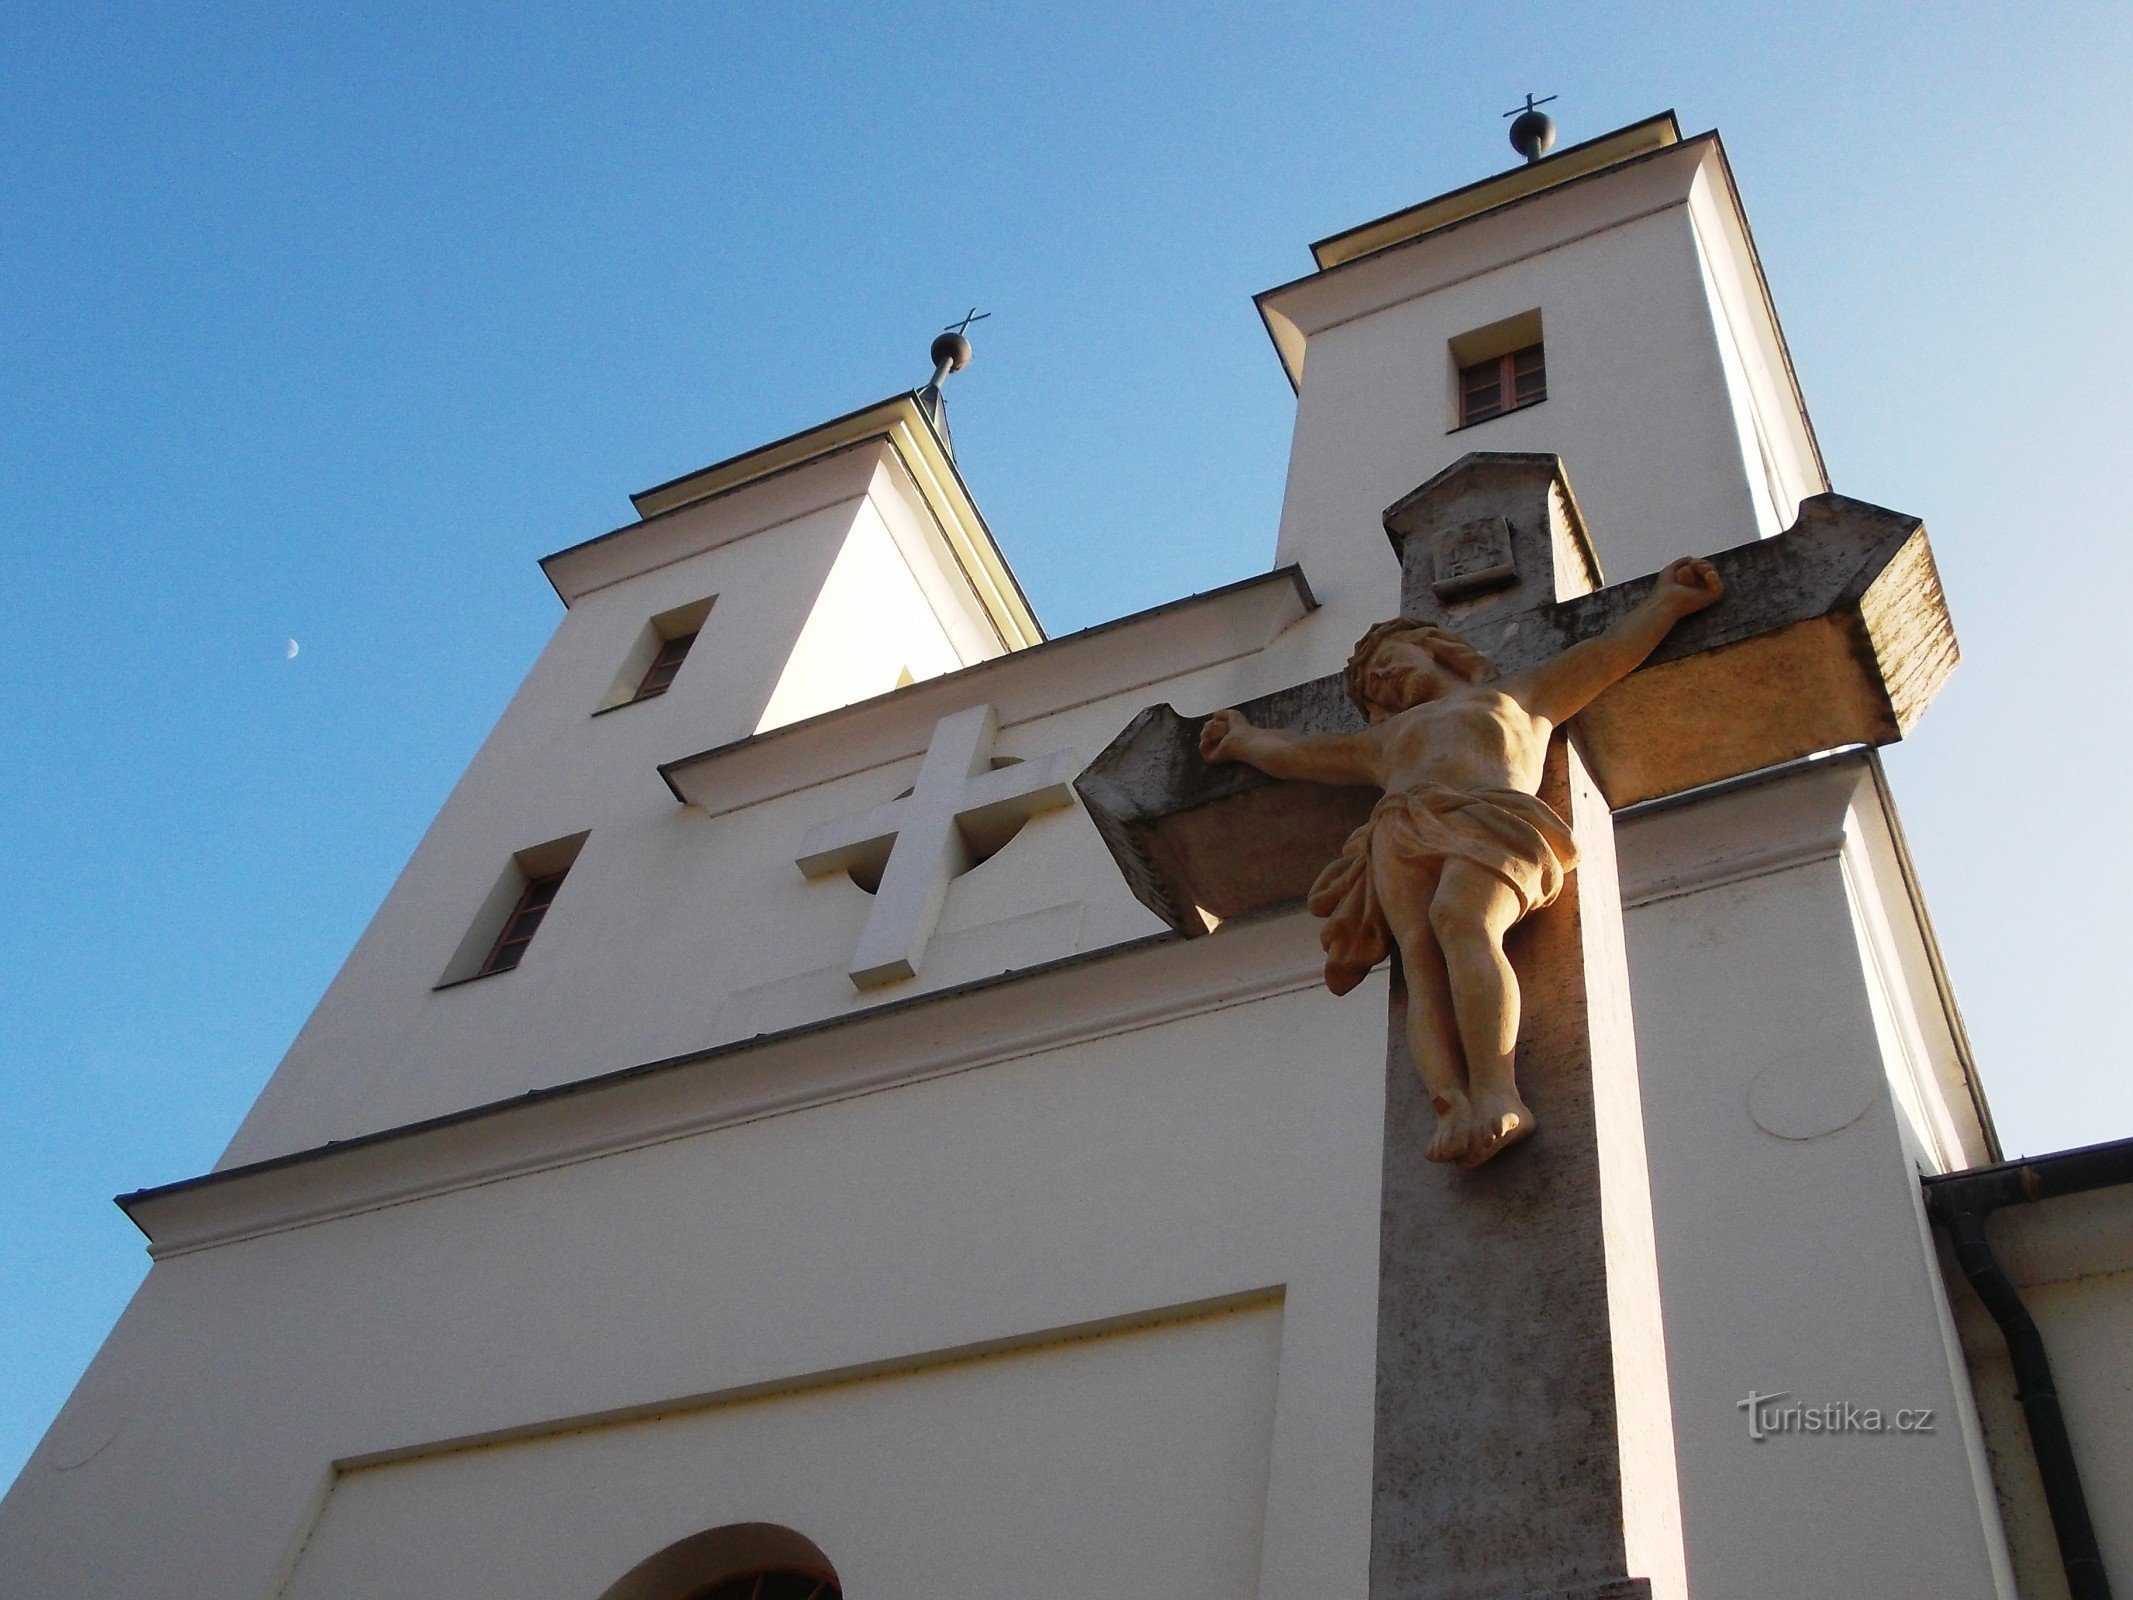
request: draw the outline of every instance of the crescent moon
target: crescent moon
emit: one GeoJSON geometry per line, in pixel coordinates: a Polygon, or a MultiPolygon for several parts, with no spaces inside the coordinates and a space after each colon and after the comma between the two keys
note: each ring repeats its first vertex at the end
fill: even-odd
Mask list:
{"type": "Polygon", "coordinates": [[[285,659],[292,660],[298,656],[300,647],[297,641],[292,637],[287,640],[285,654],[285,659]]]}

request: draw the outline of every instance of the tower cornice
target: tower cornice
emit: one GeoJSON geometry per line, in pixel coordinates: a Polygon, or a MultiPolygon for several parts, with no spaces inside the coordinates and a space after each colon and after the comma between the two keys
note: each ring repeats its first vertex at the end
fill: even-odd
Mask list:
{"type": "Polygon", "coordinates": [[[1827,489],[1827,474],[1790,353],[1724,146],[1716,129],[1682,139],[1670,112],[1356,228],[1313,246],[1320,269],[1253,297],[1291,386],[1301,393],[1308,339],[1333,327],[1673,207],[1688,207],[1708,246],[1734,263],[1740,287],[1735,302],[1746,336],[1762,345],[1784,396],[1783,408],[1813,478],[1810,493],[1827,489]]]}
{"type": "Polygon", "coordinates": [[[1046,635],[945,445],[914,394],[904,392],[632,495],[640,520],[543,558],[540,565],[567,606],[587,590],[614,579],[609,571],[620,548],[642,540],[680,513],[869,444],[885,445],[932,520],[943,544],[1007,650],[1017,650],[1042,641],[1046,635]]]}
{"type": "Polygon", "coordinates": [[[1504,205],[1680,142],[1681,136],[1675,113],[1670,110],[1557,152],[1534,163],[1501,172],[1318,241],[1311,246],[1314,259],[1322,271],[1504,205]]]}

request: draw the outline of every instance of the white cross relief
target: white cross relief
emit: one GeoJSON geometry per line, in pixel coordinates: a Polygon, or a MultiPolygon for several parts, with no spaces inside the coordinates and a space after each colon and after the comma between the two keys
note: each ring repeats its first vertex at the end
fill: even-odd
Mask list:
{"type": "Polygon", "coordinates": [[[1075,756],[1068,750],[996,768],[991,763],[997,720],[991,705],[980,705],[938,721],[911,792],[852,817],[819,824],[806,835],[796,864],[809,878],[850,870],[858,880],[879,876],[874,903],[848,970],[855,987],[869,989],[915,975],[940,915],[951,880],[1001,849],[1033,814],[1071,805],[1075,756]]]}

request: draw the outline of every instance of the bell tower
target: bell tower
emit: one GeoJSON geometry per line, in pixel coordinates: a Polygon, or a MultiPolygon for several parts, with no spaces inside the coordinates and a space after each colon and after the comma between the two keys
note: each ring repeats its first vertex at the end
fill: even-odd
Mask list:
{"type": "MultiPolygon", "coordinates": [[[[1401,495],[1471,451],[1552,453],[1564,461],[1590,523],[1607,582],[1636,577],[1683,553],[1706,553],[1777,533],[1793,521],[1799,501],[1829,486],[1723,149],[1715,132],[1684,140],[1671,111],[1538,159],[1547,141],[1534,137],[1528,163],[1318,241],[1311,275],[1260,294],[1256,302],[1299,400],[1276,563],[1298,562],[1329,607],[1374,615],[1393,609],[1399,575],[1379,519],[1401,495]]],[[[1546,114],[1527,108],[1513,134],[1537,134],[1546,114]]]]}
{"type": "MultiPolygon", "coordinates": [[[[704,844],[714,825],[682,807],[657,774],[660,762],[749,739],[1028,647],[1044,635],[953,464],[940,382],[970,357],[962,334],[943,334],[932,383],[631,496],[639,520],[545,558],[541,567],[567,609],[557,630],[230,1145],[223,1168],[353,1137],[687,1048],[701,1039],[721,992],[701,979],[733,945],[716,917],[681,916],[670,938],[645,938],[644,908],[689,902],[682,884],[730,859],[704,844]]],[[[730,903],[736,890],[695,884],[698,905],[730,903]]]]}

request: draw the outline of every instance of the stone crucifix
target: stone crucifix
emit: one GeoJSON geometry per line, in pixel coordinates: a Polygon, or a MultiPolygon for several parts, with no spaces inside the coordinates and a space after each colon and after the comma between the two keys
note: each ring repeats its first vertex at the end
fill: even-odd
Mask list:
{"type": "Polygon", "coordinates": [[[1502,1125],[1462,1151],[1452,1130],[1435,1153],[1450,1160],[1492,1153],[1530,1128],[1501,1065],[1517,1026],[1516,1003],[1487,993],[1504,932],[1551,901],[1576,856],[1575,820],[1549,794],[1573,717],[1577,754],[1607,811],[1845,745],[1893,743],[1917,719],[1955,663],[1955,645],[1924,533],[1917,520],[1828,493],[1808,501],[1787,533],[1606,588],[1559,460],[1549,455],[1474,453],[1445,470],[1385,512],[1386,529],[1402,562],[1401,615],[1366,632],[1346,670],[1195,719],[1158,705],[1139,714],[1075,783],[1135,895],[1182,934],[1197,938],[1226,919],[1306,899],[1324,917],[1328,985],[1342,994],[1397,946],[1430,1019],[1415,1046],[1425,1076],[1449,1088],[1451,1058],[1481,1074],[1502,1125]],[[1438,991],[1444,957],[1476,978],[1443,981],[1475,998],[1459,1005],[1438,991]],[[1500,925],[1478,945],[1455,936],[1473,921],[1500,925]]]}
{"type": "Polygon", "coordinates": [[[1684,1591],[1672,1421],[1624,929],[1613,852],[1613,810],[1842,746],[1889,744],[1911,728],[1953,667],[1956,646],[1919,521],[1831,494],[1807,500],[1787,532],[1607,588],[1560,462],[1551,455],[1468,455],[1389,508],[1384,521],[1402,569],[1400,622],[1370,629],[1349,668],[1201,717],[1154,705],[1137,716],[1075,781],[1085,806],[1135,895],[1186,938],[1206,938],[1226,920],[1316,902],[1337,990],[1394,952],[1385,1058],[1370,1586],[1371,1600],[1622,1600],[1684,1591]],[[1452,1066],[1464,1067],[1470,1113],[1462,1145],[1452,1066]]]}
{"type": "Polygon", "coordinates": [[[817,825],[804,838],[796,863],[809,879],[843,871],[874,892],[874,903],[847,971],[855,987],[867,990],[916,975],[954,879],[1006,844],[1031,815],[1072,804],[1073,752],[1056,752],[1034,760],[994,765],[997,714],[983,703],[938,721],[911,791],[858,814],[817,825]]]}
{"type": "Polygon", "coordinates": [[[1643,663],[1678,621],[1719,601],[1724,585],[1709,562],[1687,557],[1668,566],[1647,596],[1608,630],[1522,672],[1503,675],[1469,643],[1443,627],[1402,617],[1369,628],[1344,673],[1344,688],[1368,726],[1354,732],[1313,733],[1257,728],[1238,710],[1217,711],[1202,728],[1199,753],[1209,762],[1243,762],[1275,778],[1375,787],[1385,794],[1312,886],[1306,903],[1323,918],[1327,986],[1337,995],[1354,988],[1397,943],[1406,981],[1408,1044],[1438,1120],[1425,1155],[1471,1168],[1534,1132],[1536,1118],[1517,1090],[1514,1063],[1521,995],[1503,940],[1515,924],[1556,899],[1578,856],[1569,824],[1538,797],[1550,738],[1597,697],[1643,663]]]}

